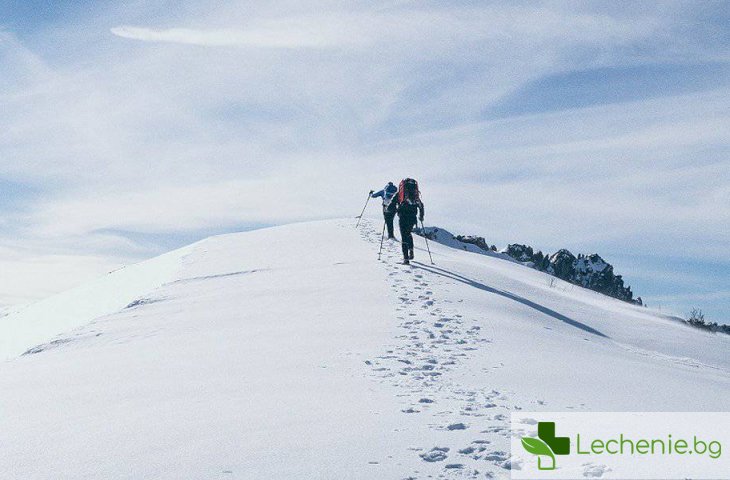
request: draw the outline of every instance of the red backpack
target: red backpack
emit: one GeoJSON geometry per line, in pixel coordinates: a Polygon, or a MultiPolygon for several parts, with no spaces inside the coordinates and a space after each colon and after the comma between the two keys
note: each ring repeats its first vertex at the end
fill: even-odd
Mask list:
{"type": "Polygon", "coordinates": [[[410,178],[406,178],[401,181],[399,186],[398,193],[398,203],[404,203],[404,201],[408,201],[410,203],[418,203],[420,200],[420,193],[417,181],[410,178]]]}

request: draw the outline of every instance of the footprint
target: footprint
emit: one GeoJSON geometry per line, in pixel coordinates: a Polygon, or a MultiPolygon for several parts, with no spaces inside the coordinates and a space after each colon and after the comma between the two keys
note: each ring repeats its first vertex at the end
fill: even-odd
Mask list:
{"type": "Polygon", "coordinates": [[[429,452],[423,453],[419,455],[424,461],[429,462],[437,462],[445,460],[447,457],[447,453],[451,450],[447,447],[433,447],[429,452]]]}
{"type": "Polygon", "coordinates": [[[595,478],[600,478],[606,473],[611,471],[611,469],[605,465],[598,465],[590,463],[582,464],[583,468],[584,466],[583,475],[584,477],[595,478]]]}
{"type": "Polygon", "coordinates": [[[447,426],[446,429],[450,431],[459,430],[464,430],[468,428],[468,426],[463,423],[455,423],[447,426]]]}
{"type": "Polygon", "coordinates": [[[492,461],[496,463],[499,462],[503,462],[509,458],[509,456],[503,451],[494,451],[487,454],[483,457],[485,460],[492,461]]]}

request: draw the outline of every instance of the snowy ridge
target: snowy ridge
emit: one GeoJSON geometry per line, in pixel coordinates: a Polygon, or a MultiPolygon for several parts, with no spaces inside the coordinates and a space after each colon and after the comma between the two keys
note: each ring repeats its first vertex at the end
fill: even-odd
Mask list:
{"type": "Polygon", "coordinates": [[[5,316],[0,310],[0,359],[10,358],[23,353],[26,349],[42,342],[49,341],[57,334],[85,325],[95,319],[118,311],[141,295],[160,286],[166,281],[173,278],[178,269],[185,254],[189,252],[191,247],[187,247],[144,262],[117,270],[90,283],[23,307],[7,309],[5,316]]]}
{"type": "MultiPolygon", "coordinates": [[[[298,224],[209,238],[164,259],[167,270],[142,264],[139,269],[165,270],[166,275],[115,310],[55,337],[57,324],[43,320],[51,340],[22,346],[29,353],[1,364],[0,431],[13,440],[0,449],[0,465],[10,478],[316,479],[491,478],[508,478],[511,467],[508,422],[510,412],[522,410],[618,410],[723,411],[730,389],[730,338],[693,329],[651,311],[561,281],[550,287],[551,276],[497,256],[475,255],[437,244],[431,246],[436,265],[429,264],[421,238],[416,238],[416,260],[412,266],[399,265],[400,249],[396,242],[386,242],[382,262],[376,262],[381,230],[366,220],[358,230],[350,219],[298,224]]],[[[56,311],[65,316],[79,297],[65,295],[54,300],[56,311]]],[[[110,276],[105,288],[113,293],[122,277],[110,276]]]]}
{"type": "Polygon", "coordinates": [[[631,287],[625,286],[622,276],[614,274],[613,266],[606,262],[597,254],[584,255],[580,253],[577,257],[565,248],[547,256],[540,251],[535,252],[532,247],[520,244],[510,244],[498,252],[495,246],[488,245],[483,237],[471,236],[455,236],[449,232],[437,227],[429,227],[424,229],[425,234],[431,239],[448,246],[462,250],[518,262],[524,265],[547,273],[573,284],[578,285],[621,300],[643,305],[641,297],[634,299],[631,287]]]}
{"type": "Polygon", "coordinates": [[[476,239],[479,237],[464,237],[468,239],[474,239],[474,241],[462,241],[449,231],[439,227],[426,227],[415,231],[420,234],[424,233],[430,239],[444,245],[461,250],[473,253],[477,253],[509,261],[517,261],[504,252],[499,252],[492,250],[485,244],[480,246],[480,242],[476,239]]]}

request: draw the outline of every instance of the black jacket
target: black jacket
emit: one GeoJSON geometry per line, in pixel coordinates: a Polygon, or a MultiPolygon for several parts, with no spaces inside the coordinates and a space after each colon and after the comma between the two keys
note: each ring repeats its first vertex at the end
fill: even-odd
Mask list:
{"type": "Polygon", "coordinates": [[[390,203],[387,208],[387,212],[397,212],[401,220],[410,220],[415,224],[417,216],[422,222],[425,212],[423,203],[419,198],[414,201],[406,199],[402,202],[398,201],[400,195],[396,194],[390,203]]]}

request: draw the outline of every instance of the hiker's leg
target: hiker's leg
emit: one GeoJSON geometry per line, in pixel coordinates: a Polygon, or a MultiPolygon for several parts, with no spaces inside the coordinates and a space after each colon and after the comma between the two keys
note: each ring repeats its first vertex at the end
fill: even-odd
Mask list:
{"type": "Polygon", "coordinates": [[[393,238],[394,236],[394,220],[395,212],[390,212],[384,211],[384,217],[387,228],[388,234],[388,238],[393,238]]]}
{"type": "Polygon", "coordinates": [[[404,219],[399,219],[399,225],[401,236],[401,244],[404,257],[406,259],[408,258],[409,242],[410,237],[412,241],[411,231],[412,225],[407,221],[402,220],[404,219]]]}
{"type": "Polygon", "coordinates": [[[409,253],[409,257],[413,258],[412,257],[412,253],[414,248],[414,241],[412,232],[415,225],[415,222],[409,222],[408,225],[407,232],[408,230],[407,241],[408,249],[409,253]]]}

